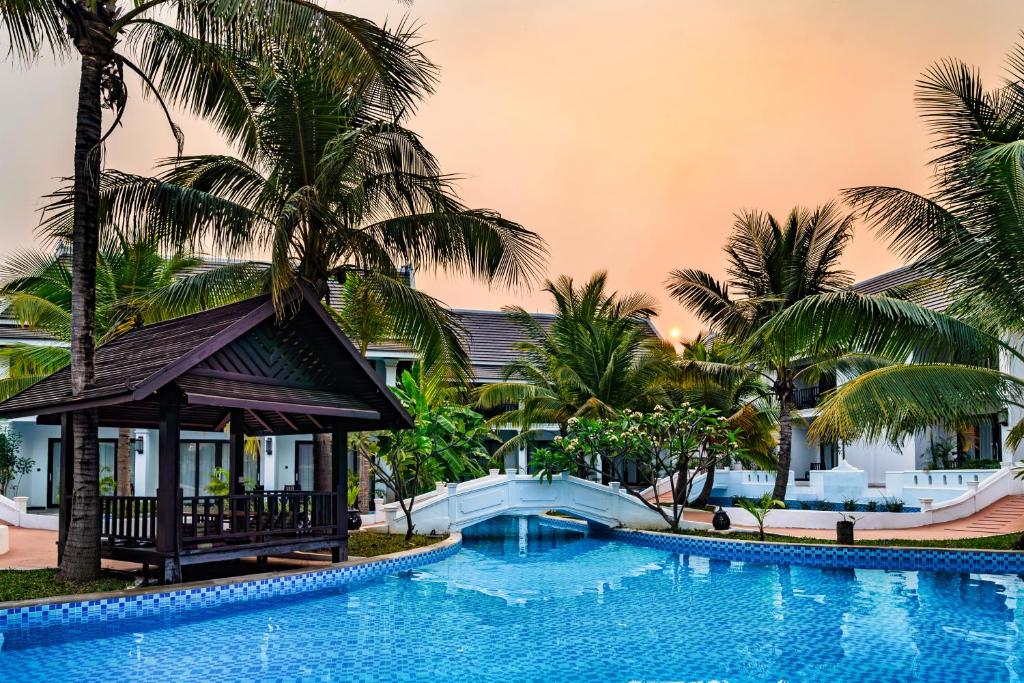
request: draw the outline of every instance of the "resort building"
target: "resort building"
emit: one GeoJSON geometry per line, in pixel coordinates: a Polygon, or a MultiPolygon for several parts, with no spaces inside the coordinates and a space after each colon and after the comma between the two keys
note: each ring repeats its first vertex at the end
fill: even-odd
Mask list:
{"type": "MultiPolygon", "coordinates": [[[[795,397],[796,408],[805,423],[793,425],[792,468],[797,483],[808,480],[812,471],[833,469],[844,460],[849,466],[865,471],[871,486],[881,487],[886,484],[887,473],[920,471],[936,469],[995,469],[1019,460],[1024,453],[1013,451],[1005,442],[1009,426],[1020,420],[1024,415],[1020,408],[1012,407],[992,414],[978,415],[975,421],[956,430],[937,425],[922,432],[895,442],[888,439],[866,440],[844,443],[813,443],[808,439],[807,431],[814,418],[819,399],[826,392],[836,387],[837,377],[824,378],[816,385],[798,387],[795,397]]],[[[888,291],[913,288],[913,297],[919,304],[940,312],[950,305],[950,298],[938,288],[916,286],[928,275],[912,264],[857,283],[852,289],[865,294],[877,294],[888,291]]],[[[1024,368],[1001,357],[999,366],[1004,371],[1024,378],[1024,368]]]]}
{"type": "MultiPolygon", "coordinates": [[[[8,498],[25,498],[28,509],[35,511],[57,510],[60,501],[61,443],[59,425],[37,424],[36,417],[23,417],[9,421],[22,438],[21,455],[30,457],[34,464],[32,471],[10,485],[5,493],[8,498]]],[[[522,330],[500,310],[457,310],[456,314],[465,332],[462,341],[470,359],[475,382],[483,384],[502,380],[502,369],[517,356],[515,344],[524,340],[522,330]]],[[[309,492],[313,487],[313,440],[311,435],[284,434],[261,438],[259,455],[246,455],[244,477],[268,490],[293,489],[309,492]]],[[[230,438],[226,431],[199,431],[184,429],[181,434],[180,477],[184,496],[205,495],[216,470],[228,467],[230,438]]],[[[157,454],[157,429],[130,429],[131,449],[131,469],[129,491],[135,495],[154,495],[158,481],[157,454]]],[[[382,343],[369,346],[366,359],[371,369],[390,387],[396,384],[402,371],[411,367],[417,356],[412,349],[398,343],[382,343]]],[[[116,463],[118,429],[103,426],[100,431],[101,492],[109,494],[117,490],[118,474],[116,463]]],[[[54,344],[58,342],[37,331],[23,327],[7,313],[0,312],[0,346],[22,343],[54,344]]],[[[557,426],[537,425],[538,441],[505,456],[504,467],[527,471],[530,451],[556,436],[557,426]]],[[[543,327],[549,324],[555,316],[539,313],[534,316],[543,327]]],[[[513,428],[499,430],[499,435],[505,440],[516,433],[513,428]]],[[[374,498],[389,498],[383,487],[376,487],[374,498]]],[[[349,455],[349,469],[358,468],[357,458],[349,455]]],[[[408,280],[415,284],[411,271],[408,280]]],[[[650,334],[657,334],[652,324],[650,334]]]]}

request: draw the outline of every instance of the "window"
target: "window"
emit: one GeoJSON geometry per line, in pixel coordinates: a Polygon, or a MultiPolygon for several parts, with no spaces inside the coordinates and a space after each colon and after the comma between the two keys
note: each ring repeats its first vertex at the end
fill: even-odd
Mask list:
{"type": "MultiPolygon", "coordinates": [[[[117,477],[116,453],[117,445],[117,439],[99,439],[99,467],[100,489],[101,495],[112,495],[116,491],[117,477]]],[[[50,438],[47,461],[48,472],[47,507],[57,507],[60,503],[61,471],[61,440],[57,438],[50,438]]],[[[129,449],[129,460],[132,472],[134,472],[134,459],[131,449],[129,449]]]]}
{"type": "MultiPolygon", "coordinates": [[[[230,464],[229,440],[181,440],[180,447],[179,472],[181,489],[185,497],[209,495],[207,488],[217,468],[228,469],[230,464]]],[[[247,479],[258,483],[260,479],[260,457],[247,455],[243,458],[243,476],[247,479]]]]}

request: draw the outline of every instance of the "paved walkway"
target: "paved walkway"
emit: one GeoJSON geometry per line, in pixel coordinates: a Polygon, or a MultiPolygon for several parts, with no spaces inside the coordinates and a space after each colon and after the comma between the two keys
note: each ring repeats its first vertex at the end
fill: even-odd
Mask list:
{"type": "MultiPolygon", "coordinates": [[[[952,539],[999,535],[1024,531],[1024,496],[1009,496],[968,517],[949,522],[907,529],[885,530],[856,530],[856,538],[866,540],[893,539],[952,539]]],[[[766,532],[797,537],[826,538],[835,538],[835,529],[816,529],[776,528],[766,527],[766,532]]],[[[693,511],[688,511],[684,517],[690,520],[711,522],[712,513],[693,511]]],[[[738,526],[734,528],[747,530],[751,528],[738,526]]]]}
{"type": "MultiPolygon", "coordinates": [[[[1024,496],[1009,496],[969,517],[951,522],[908,529],[888,530],[857,530],[856,537],[863,540],[900,538],[907,539],[956,539],[1024,532],[1024,496]]],[[[0,556],[0,569],[24,569],[56,567],[56,532],[9,527],[11,551],[0,556]]],[[[796,537],[835,538],[835,529],[769,528],[765,530],[771,533],[796,537]]],[[[270,562],[295,566],[321,564],[320,558],[313,556],[295,556],[287,558],[269,558],[270,562]]],[[[688,510],[685,515],[686,520],[711,522],[712,513],[702,511],[688,510]]],[[[128,570],[137,569],[140,565],[103,559],[103,567],[128,570]]],[[[753,530],[748,527],[735,526],[736,529],[753,530]]]]}
{"type": "MultiPolygon", "coordinates": [[[[0,556],[0,569],[31,569],[52,568],[57,566],[57,532],[53,531],[9,527],[10,551],[0,556]]],[[[320,567],[330,563],[330,554],[297,553],[284,557],[269,557],[265,565],[257,564],[254,558],[245,558],[236,561],[187,566],[183,568],[186,580],[201,580],[250,574],[305,566],[320,567]]],[[[141,569],[140,564],[103,559],[102,566],[106,568],[133,571],[141,569]]]]}

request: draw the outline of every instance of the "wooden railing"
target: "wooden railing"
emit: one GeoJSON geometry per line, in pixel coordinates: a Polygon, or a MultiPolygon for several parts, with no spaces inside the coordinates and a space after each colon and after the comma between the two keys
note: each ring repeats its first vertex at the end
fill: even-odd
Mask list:
{"type": "Polygon", "coordinates": [[[325,536],[339,534],[336,517],[336,492],[305,492],[263,491],[237,495],[181,497],[179,502],[182,524],[181,542],[184,548],[201,544],[252,543],[268,542],[279,537],[325,536]]]}
{"type": "MultiPolygon", "coordinates": [[[[194,550],[199,546],[220,546],[228,544],[257,544],[296,538],[339,535],[336,514],[337,494],[330,492],[266,491],[224,496],[183,496],[179,490],[178,509],[180,549],[194,550]]],[[[157,497],[121,496],[102,496],[101,501],[100,536],[110,544],[152,545],[157,541],[157,497]]]]}
{"type": "Polygon", "coordinates": [[[110,542],[123,541],[132,541],[140,543],[155,543],[157,523],[157,497],[121,496],[101,496],[100,536],[110,542]]]}

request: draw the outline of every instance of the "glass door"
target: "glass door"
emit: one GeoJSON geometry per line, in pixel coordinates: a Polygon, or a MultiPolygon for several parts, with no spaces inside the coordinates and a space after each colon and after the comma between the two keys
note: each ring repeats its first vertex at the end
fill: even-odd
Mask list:
{"type": "Polygon", "coordinates": [[[306,491],[312,491],[314,486],[313,471],[313,446],[312,442],[300,442],[296,444],[295,453],[295,484],[299,490],[306,491]]]}
{"type": "Polygon", "coordinates": [[[50,439],[48,445],[48,472],[47,479],[48,483],[47,494],[47,507],[59,507],[60,503],[61,461],[61,443],[60,439],[50,439]]]}
{"type": "MultiPolygon", "coordinates": [[[[116,490],[117,473],[116,462],[116,440],[110,439],[98,439],[99,455],[99,479],[101,495],[113,495],[116,490]]],[[[61,439],[49,439],[47,463],[48,467],[47,478],[47,507],[59,507],[60,503],[61,479],[61,439]]]]}

